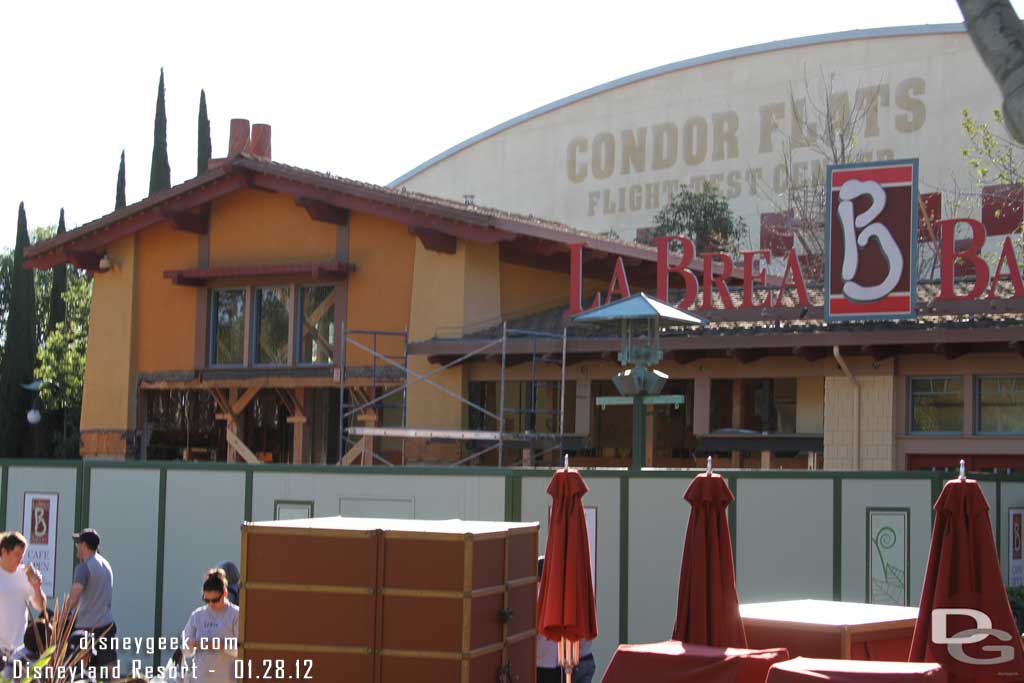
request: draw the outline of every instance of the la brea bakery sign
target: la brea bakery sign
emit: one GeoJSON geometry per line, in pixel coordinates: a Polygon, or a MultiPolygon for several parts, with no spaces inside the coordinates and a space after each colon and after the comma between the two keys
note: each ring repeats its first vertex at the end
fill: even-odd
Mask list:
{"type": "MultiPolygon", "coordinates": [[[[829,167],[827,185],[824,318],[830,320],[899,319],[915,316],[917,278],[918,208],[918,160],[899,160],[829,167]]],[[[699,310],[780,308],[788,298],[803,307],[808,306],[807,288],[797,253],[792,249],[786,254],[782,279],[769,288],[767,269],[772,257],[768,250],[742,251],[738,260],[720,251],[697,255],[692,241],[684,236],[657,237],[657,298],[668,302],[670,289],[682,288],[682,299],[669,302],[684,310],[692,308],[701,294],[699,310]],[[739,306],[734,303],[732,289],[742,287],[739,306]],[[743,285],[729,284],[741,276],[743,285]],[[702,267],[700,275],[693,269],[697,263],[702,267]]],[[[994,270],[981,254],[987,235],[984,224],[971,218],[950,218],[933,222],[940,246],[940,302],[996,297],[999,280],[1007,280],[1012,286],[1013,298],[1024,298],[1024,284],[1011,235],[1003,241],[994,270]],[[953,286],[957,262],[968,263],[975,276],[970,292],[958,293],[953,286]],[[971,238],[956,240],[957,226],[971,238]]],[[[605,297],[599,293],[586,309],[582,301],[583,243],[570,247],[570,315],[631,294],[626,268],[621,257],[617,260],[605,297]]]]}

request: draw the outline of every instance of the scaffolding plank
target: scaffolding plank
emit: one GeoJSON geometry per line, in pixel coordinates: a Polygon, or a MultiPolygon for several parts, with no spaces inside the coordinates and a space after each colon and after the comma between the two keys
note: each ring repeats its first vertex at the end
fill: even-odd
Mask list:
{"type": "Polygon", "coordinates": [[[388,427],[350,427],[345,431],[349,434],[360,436],[443,439],[456,440],[498,440],[500,436],[498,431],[468,430],[454,430],[388,427]]]}

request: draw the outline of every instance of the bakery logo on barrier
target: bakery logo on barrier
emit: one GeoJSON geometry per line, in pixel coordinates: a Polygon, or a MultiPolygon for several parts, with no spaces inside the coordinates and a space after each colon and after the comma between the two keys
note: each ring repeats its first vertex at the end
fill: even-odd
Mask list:
{"type": "Polygon", "coordinates": [[[826,320],[841,320],[914,317],[916,279],[917,161],[899,161],[833,166],[828,169],[825,280],[827,284],[824,313],[826,320]]]}
{"type": "Polygon", "coordinates": [[[50,500],[43,498],[36,498],[31,500],[31,524],[29,538],[29,543],[33,545],[47,545],[49,541],[50,500]]]}
{"type": "Polygon", "coordinates": [[[987,645],[979,647],[982,652],[991,653],[991,657],[974,657],[964,652],[964,646],[981,642],[991,637],[1005,643],[1011,642],[1011,634],[999,629],[994,629],[992,621],[983,611],[965,608],[941,608],[932,610],[931,636],[934,644],[947,646],[950,656],[958,662],[974,665],[998,665],[1013,661],[1015,655],[1014,648],[1010,645],[987,645]],[[947,634],[948,618],[953,616],[961,616],[973,619],[977,627],[963,630],[951,636],[947,634]]]}

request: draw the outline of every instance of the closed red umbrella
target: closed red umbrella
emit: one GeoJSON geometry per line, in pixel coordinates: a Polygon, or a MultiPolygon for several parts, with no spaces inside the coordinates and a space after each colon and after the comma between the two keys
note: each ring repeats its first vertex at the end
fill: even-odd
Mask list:
{"type": "Polygon", "coordinates": [[[692,507],[685,540],[680,578],[676,618],[672,638],[687,643],[723,647],[746,648],[747,642],[740,616],[734,569],[731,540],[726,511],[734,497],[723,477],[710,472],[710,466],[709,471],[696,477],[685,492],[684,498],[692,507]]]}
{"type": "Polygon", "coordinates": [[[965,681],[976,683],[1024,680],[1024,654],[1004,586],[986,500],[977,482],[961,475],[960,479],[947,482],[935,506],[935,516],[929,557],[909,659],[913,662],[939,662],[948,671],[950,682],[965,681]]]}
{"type": "Polygon", "coordinates": [[[547,490],[553,499],[538,604],[538,630],[544,637],[559,643],[559,666],[566,670],[568,681],[572,668],[579,662],[579,641],[594,640],[598,634],[593,586],[591,575],[589,543],[582,497],[589,490],[577,471],[565,469],[555,473],[547,490]]]}

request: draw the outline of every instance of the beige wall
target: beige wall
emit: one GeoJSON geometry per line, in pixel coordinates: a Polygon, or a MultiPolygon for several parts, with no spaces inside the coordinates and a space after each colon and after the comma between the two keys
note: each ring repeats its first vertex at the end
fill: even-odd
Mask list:
{"type": "Polygon", "coordinates": [[[824,469],[849,470],[855,469],[870,470],[895,470],[893,447],[893,378],[889,376],[863,376],[856,378],[859,385],[859,413],[857,407],[858,390],[853,382],[845,377],[829,377],[825,379],[824,444],[824,469]]]}
{"type": "Polygon", "coordinates": [[[825,383],[824,378],[802,377],[797,379],[796,432],[803,434],[822,434],[824,427],[824,389],[825,383]]]}

